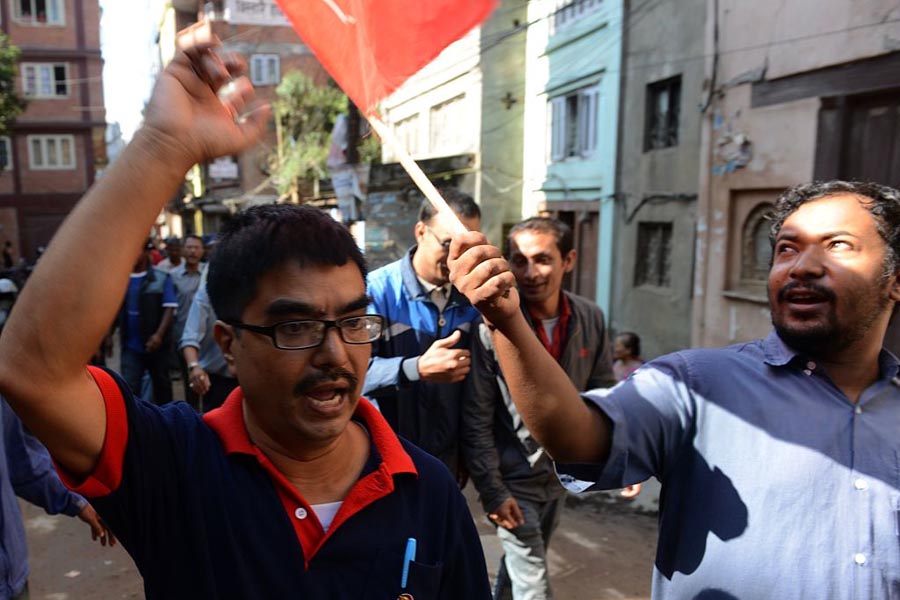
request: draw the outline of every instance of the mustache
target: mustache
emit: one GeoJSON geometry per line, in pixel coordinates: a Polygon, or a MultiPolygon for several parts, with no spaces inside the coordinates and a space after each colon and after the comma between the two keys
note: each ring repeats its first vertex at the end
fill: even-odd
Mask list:
{"type": "Polygon", "coordinates": [[[304,377],[296,384],[293,390],[294,394],[298,396],[319,385],[325,383],[333,383],[342,380],[347,382],[351,391],[356,389],[359,380],[353,373],[344,368],[336,367],[322,370],[304,377]]]}
{"type": "Polygon", "coordinates": [[[777,297],[779,302],[785,302],[787,294],[799,290],[823,297],[830,302],[836,301],[836,295],[834,291],[828,288],[814,282],[804,282],[792,281],[787,284],[778,290],[777,297]]]}

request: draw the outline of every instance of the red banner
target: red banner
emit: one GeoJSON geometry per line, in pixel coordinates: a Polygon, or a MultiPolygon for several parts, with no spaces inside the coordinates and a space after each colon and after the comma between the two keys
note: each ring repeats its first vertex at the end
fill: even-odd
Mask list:
{"type": "Polygon", "coordinates": [[[462,36],[486,18],[494,7],[496,0],[276,0],[296,31],[339,85],[364,114],[371,114],[377,103],[438,55],[445,47],[462,36]]]}

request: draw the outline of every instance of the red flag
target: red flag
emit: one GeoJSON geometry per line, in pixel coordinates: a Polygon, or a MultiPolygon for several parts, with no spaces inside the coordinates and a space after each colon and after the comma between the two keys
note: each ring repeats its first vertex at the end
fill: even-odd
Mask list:
{"type": "Polygon", "coordinates": [[[443,49],[485,19],[494,7],[496,0],[275,0],[304,42],[308,45],[324,67],[361,111],[367,115],[373,111],[377,103],[438,55],[443,49]]]}

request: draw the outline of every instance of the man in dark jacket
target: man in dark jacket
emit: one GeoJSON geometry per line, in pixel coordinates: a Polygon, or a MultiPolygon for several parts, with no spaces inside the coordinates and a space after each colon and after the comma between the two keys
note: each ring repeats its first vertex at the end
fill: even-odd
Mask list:
{"type": "Polygon", "coordinates": [[[121,337],[121,374],[132,389],[139,393],[144,372],[148,372],[152,383],[154,403],[161,405],[172,401],[172,388],[168,373],[169,337],[175,310],[178,304],[174,286],[168,274],[151,266],[150,255],[153,245],[149,240],[133,266],[124,302],[120,311],[118,321],[121,337]]]}
{"type": "MultiPolygon", "coordinates": [[[[371,311],[386,316],[388,323],[386,334],[375,346],[369,366],[363,392],[366,397],[377,401],[382,412],[395,431],[442,461],[463,485],[466,479],[459,453],[460,410],[462,382],[469,370],[469,342],[472,324],[479,314],[449,282],[447,264],[450,233],[440,221],[428,201],[423,201],[415,228],[416,243],[404,257],[371,273],[368,278],[371,311]]],[[[468,230],[480,229],[480,209],[470,196],[453,189],[444,189],[441,194],[468,230]]]]}
{"type": "MultiPolygon", "coordinates": [[[[469,471],[490,520],[495,523],[505,553],[500,566],[494,592],[494,598],[552,598],[545,552],[551,536],[558,523],[565,492],[558,481],[551,460],[532,437],[515,407],[494,353],[490,332],[484,322],[480,322],[472,343],[472,366],[463,405],[463,451],[469,471]]],[[[574,268],[576,256],[571,228],[556,219],[537,217],[520,222],[509,233],[510,265],[520,290],[522,311],[546,349],[559,363],[579,390],[615,385],[610,346],[602,312],[592,301],[561,290],[563,277],[574,268]]]]}

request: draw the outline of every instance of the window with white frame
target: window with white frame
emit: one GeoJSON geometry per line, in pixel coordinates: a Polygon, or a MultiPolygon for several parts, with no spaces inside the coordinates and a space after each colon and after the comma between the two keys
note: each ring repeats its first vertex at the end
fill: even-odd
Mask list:
{"type": "Polygon", "coordinates": [[[597,148],[598,125],[599,86],[591,86],[549,99],[550,135],[550,161],[555,162],[565,160],[571,157],[591,157],[597,148]]]}
{"type": "Polygon", "coordinates": [[[277,85],[280,81],[280,56],[276,54],[255,54],[251,56],[250,67],[251,80],[254,85],[277,85]]]}
{"type": "Polygon", "coordinates": [[[396,137],[409,154],[416,154],[419,150],[418,146],[419,134],[419,114],[414,114],[395,123],[394,128],[396,137]]]}
{"type": "Polygon", "coordinates": [[[65,25],[65,7],[64,0],[11,0],[15,19],[22,24],[31,25],[65,25]]]}
{"type": "Polygon", "coordinates": [[[70,135],[30,135],[27,139],[30,168],[34,170],[59,170],[75,168],[75,156],[74,137],[70,135]]]}
{"type": "Polygon", "coordinates": [[[465,93],[434,106],[430,109],[429,130],[429,151],[433,153],[441,152],[450,153],[460,150],[464,142],[465,128],[461,126],[465,121],[464,106],[465,93]]]}
{"type": "Polygon", "coordinates": [[[551,24],[551,34],[562,28],[599,9],[601,4],[601,0],[557,0],[557,7],[553,14],[553,18],[551,24]]]}
{"type": "Polygon", "coordinates": [[[21,63],[20,70],[23,82],[22,88],[25,95],[37,98],[55,98],[68,96],[69,91],[68,76],[68,63],[21,63]]]}
{"type": "Polygon", "coordinates": [[[0,136],[0,170],[7,171],[12,169],[12,158],[11,139],[7,136],[0,136]]]}

